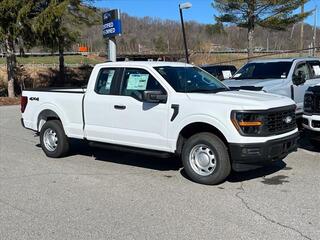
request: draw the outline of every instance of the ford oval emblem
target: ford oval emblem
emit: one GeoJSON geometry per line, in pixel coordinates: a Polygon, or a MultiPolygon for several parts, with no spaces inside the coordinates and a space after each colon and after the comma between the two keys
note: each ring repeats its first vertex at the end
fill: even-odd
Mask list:
{"type": "Polygon", "coordinates": [[[109,12],[107,12],[103,14],[103,19],[106,20],[110,20],[112,16],[111,15],[109,12]]]}
{"type": "Polygon", "coordinates": [[[287,124],[290,124],[292,122],[293,118],[291,116],[288,116],[282,120],[287,124]]]}

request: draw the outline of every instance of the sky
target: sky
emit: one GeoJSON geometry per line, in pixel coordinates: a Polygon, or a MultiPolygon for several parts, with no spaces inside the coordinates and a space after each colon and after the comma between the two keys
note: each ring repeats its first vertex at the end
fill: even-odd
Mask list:
{"type": "MultiPolygon", "coordinates": [[[[122,11],[132,16],[142,17],[146,16],[159,18],[161,19],[180,20],[178,7],[179,3],[186,2],[182,0],[116,0],[95,0],[94,5],[101,8],[109,8],[111,9],[118,8],[122,11]]],[[[211,4],[212,0],[185,0],[191,2],[193,7],[184,11],[184,16],[185,20],[193,20],[202,23],[209,24],[214,22],[214,15],[218,13],[212,8],[211,4]]],[[[317,5],[318,7],[317,26],[320,26],[320,0],[310,0],[305,6],[306,11],[313,9],[317,5]]],[[[304,21],[312,25],[314,21],[313,14],[304,21]]]]}

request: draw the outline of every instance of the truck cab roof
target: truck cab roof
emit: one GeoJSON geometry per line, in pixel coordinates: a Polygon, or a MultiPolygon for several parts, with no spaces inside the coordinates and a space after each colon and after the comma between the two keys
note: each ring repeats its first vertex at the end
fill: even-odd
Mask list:
{"type": "Polygon", "coordinates": [[[157,61],[125,61],[123,62],[110,62],[98,64],[95,66],[106,67],[159,67],[164,66],[183,67],[193,67],[193,65],[181,62],[175,62],[157,61]]]}

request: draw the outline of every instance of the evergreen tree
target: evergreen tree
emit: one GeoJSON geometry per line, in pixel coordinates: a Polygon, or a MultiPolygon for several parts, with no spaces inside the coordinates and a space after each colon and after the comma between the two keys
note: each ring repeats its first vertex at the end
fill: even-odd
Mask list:
{"type": "Polygon", "coordinates": [[[253,56],[253,47],[255,25],[256,27],[258,25],[265,28],[277,30],[285,30],[288,26],[301,21],[311,13],[307,12],[303,14],[299,13],[294,13],[294,11],[310,0],[214,0],[212,4],[214,8],[218,10],[221,14],[219,16],[215,16],[217,22],[228,23],[234,24],[240,27],[247,29],[248,57],[253,56]]]}
{"type": "Polygon", "coordinates": [[[65,49],[69,48],[73,43],[77,42],[80,32],[82,24],[92,24],[98,21],[93,9],[87,5],[85,5],[83,1],[77,0],[47,0],[46,2],[48,6],[36,19],[35,24],[35,30],[40,40],[40,44],[51,49],[53,52],[58,50],[59,56],[59,80],[58,85],[63,85],[65,77],[65,72],[64,55],[65,49]]]}
{"type": "Polygon", "coordinates": [[[35,36],[32,30],[32,19],[39,13],[40,9],[44,7],[43,5],[43,1],[15,0],[2,0],[0,3],[0,41],[3,42],[5,54],[6,54],[7,71],[8,79],[8,97],[14,97],[15,95],[14,87],[16,78],[16,58],[15,54],[16,50],[16,45],[18,41],[22,44],[30,46],[35,43],[35,36]]]}

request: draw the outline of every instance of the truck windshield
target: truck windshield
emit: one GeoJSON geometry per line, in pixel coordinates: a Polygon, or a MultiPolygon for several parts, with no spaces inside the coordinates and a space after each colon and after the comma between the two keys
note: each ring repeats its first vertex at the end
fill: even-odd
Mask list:
{"type": "Polygon", "coordinates": [[[180,92],[193,92],[210,93],[214,93],[222,91],[228,91],[229,89],[217,79],[211,75],[197,67],[182,67],[164,66],[159,67],[154,67],[156,71],[160,73],[163,78],[170,84],[175,91],[180,92]]]}
{"type": "Polygon", "coordinates": [[[242,67],[232,78],[238,80],[243,79],[280,79],[287,78],[287,77],[292,65],[292,62],[288,62],[282,61],[284,62],[265,62],[253,63],[249,63],[242,67]]]}

